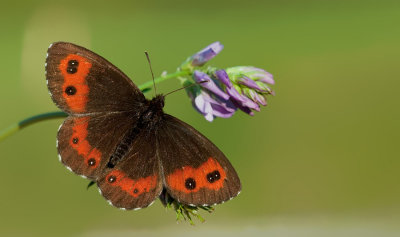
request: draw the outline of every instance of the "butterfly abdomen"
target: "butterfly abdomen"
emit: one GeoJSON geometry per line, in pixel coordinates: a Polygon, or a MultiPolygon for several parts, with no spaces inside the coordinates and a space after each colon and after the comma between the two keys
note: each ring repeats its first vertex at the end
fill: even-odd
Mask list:
{"type": "Polygon", "coordinates": [[[137,136],[140,132],[141,128],[135,127],[134,128],[128,131],[122,139],[115,149],[114,153],[110,156],[109,162],[107,163],[107,167],[110,168],[114,168],[117,163],[123,159],[126,153],[128,153],[130,147],[133,141],[137,136]]]}

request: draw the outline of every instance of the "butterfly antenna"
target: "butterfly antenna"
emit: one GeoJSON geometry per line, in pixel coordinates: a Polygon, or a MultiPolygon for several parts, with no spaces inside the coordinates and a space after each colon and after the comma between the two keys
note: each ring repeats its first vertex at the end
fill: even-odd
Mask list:
{"type": "Polygon", "coordinates": [[[152,68],[151,63],[148,52],[146,51],[145,50],[145,54],[147,58],[149,65],[152,76],[154,91],[155,91],[155,95],[157,95],[155,82],[154,78],[154,74],[152,68]]]}
{"type": "Polygon", "coordinates": [[[179,88],[168,93],[164,95],[164,97],[175,92],[191,87],[195,85],[198,85],[204,83],[209,82],[209,80],[203,80],[205,81],[196,82],[192,84],[185,86],[181,88],[179,88]]]}

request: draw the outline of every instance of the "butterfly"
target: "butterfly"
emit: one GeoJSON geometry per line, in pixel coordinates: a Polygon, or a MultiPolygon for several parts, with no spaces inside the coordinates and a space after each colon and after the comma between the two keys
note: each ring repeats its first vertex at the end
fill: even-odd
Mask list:
{"type": "Polygon", "coordinates": [[[122,71],[102,57],[80,46],[64,42],[57,42],[50,45],[47,55],[45,67],[48,90],[54,103],[69,115],[59,128],[57,136],[57,147],[60,161],[71,171],[96,183],[100,192],[109,203],[121,209],[139,209],[149,206],[164,192],[182,204],[197,206],[209,206],[227,201],[238,195],[241,189],[241,183],[235,170],[226,157],[212,142],[188,124],[170,115],[163,112],[165,98],[161,94],[148,101],[138,88],[122,71]]]}

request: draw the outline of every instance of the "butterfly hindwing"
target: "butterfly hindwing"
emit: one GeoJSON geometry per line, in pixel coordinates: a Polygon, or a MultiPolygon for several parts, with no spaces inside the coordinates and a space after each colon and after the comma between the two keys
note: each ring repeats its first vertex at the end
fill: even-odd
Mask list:
{"type": "Polygon", "coordinates": [[[58,107],[70,114],[81,114],[97,112],[104,112],[125,111],[128,109],[136,108],[145,102],[145,97],[141,92],[125,74],[105,59],[85,48],[70,43],[58,42],[51,45],[48,50],[48,55],[46,61],[46,76],[49,91],[53,100],[58,107]]]}
{"type": "Polygon", "coordinates": [[[122,138],[129,128],[136,121],[126,113],[114,113],[112,114],[98,114],[94,116],[69,116],[60,127],[57,138],[57,146],[60,159],[63,164],[77,174],[88,178],[94,180],[99,176],[109,160],[111,155],[122,138]]]}
{"type": "Polygon", "coordinates": [[[158,137],[157,150],[162,166],[164,181],[168,193],[179,202],[192,205],[211,205],[224,202],[238,195],[241,189],[241,184],[236,172],[224,154],[210,141],[196,130],[189,125],[169,115],[165,115],[165,122],[158,128],[158,137]]]}
{"type": "Polygon", "coordinates": [[[103,196],[114,206],[125,209],[137,209],[146,207],[152,204],[156,198],[160,195],[162,188],[162,183],[159,164],[156,154],[155,146],[156,141],[154,132],[143,130],[136,136],[131,146],[130,150],[118,164],[111,169],[106,169],[102,176],[98,179],[97,184],[103,196]]]}

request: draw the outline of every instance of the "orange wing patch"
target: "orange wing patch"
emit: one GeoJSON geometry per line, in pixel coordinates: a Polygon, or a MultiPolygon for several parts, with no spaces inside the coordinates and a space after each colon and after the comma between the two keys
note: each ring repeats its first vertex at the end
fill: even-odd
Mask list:
{"type": "Polygon", "coordinates": [[[106,176],[106,180],[110,185],[114,186],[118,186],[127,193],[131,196],[135,197],[135,198],[144,193],[148,192],[153,189],[156,188],[157,182],[157,177],[156,175],[143,178],[135,179],[135,180],[130,178],[123,172],[119,170],[114,170],[106,176]]]}
{"type": "Polygon", "coordinates": [[[177,169],[171,174],[167,177],[167,181],[169,186],[173,189],[183,192],[188,193],[200,191],[198,189],[205,188],[214,190],[218,190],[223,187],[223,183],[226,177],[226,173],[219,163],[214,159],[211,156],[207,161],[197,168],[186,166],[181,169],[177,169]]]}
{"type": "Polygon", "coordinates": [[[68,105],[72,111],[77,112],[84,112],[85,110],[88,99],[89,88],[86,82],[86,78],[89,72],[92,65],[87,59],[81,56],[73,54],[69,54],[68,56],[60,61],[59,69],[62,74],[64,78],[64,83],[62,87],[63,93],[63,97],[68,105]]]}
{"type": "Polygon", "coordinates": [[[73,132],[69,142],[72,148],[76,150],[77,151],[79,155],[83,156],[87,165],[92,168],[97,168],[100,163],[100,161],[102,154],[98,149],[94,148],[92,148],[88,141],[86,139],[88,133],[87,129],[89,120],[88,121],[88,117],[82,117],[82,118],[75,119],[73,129],[72,127],[73,132]]]}

